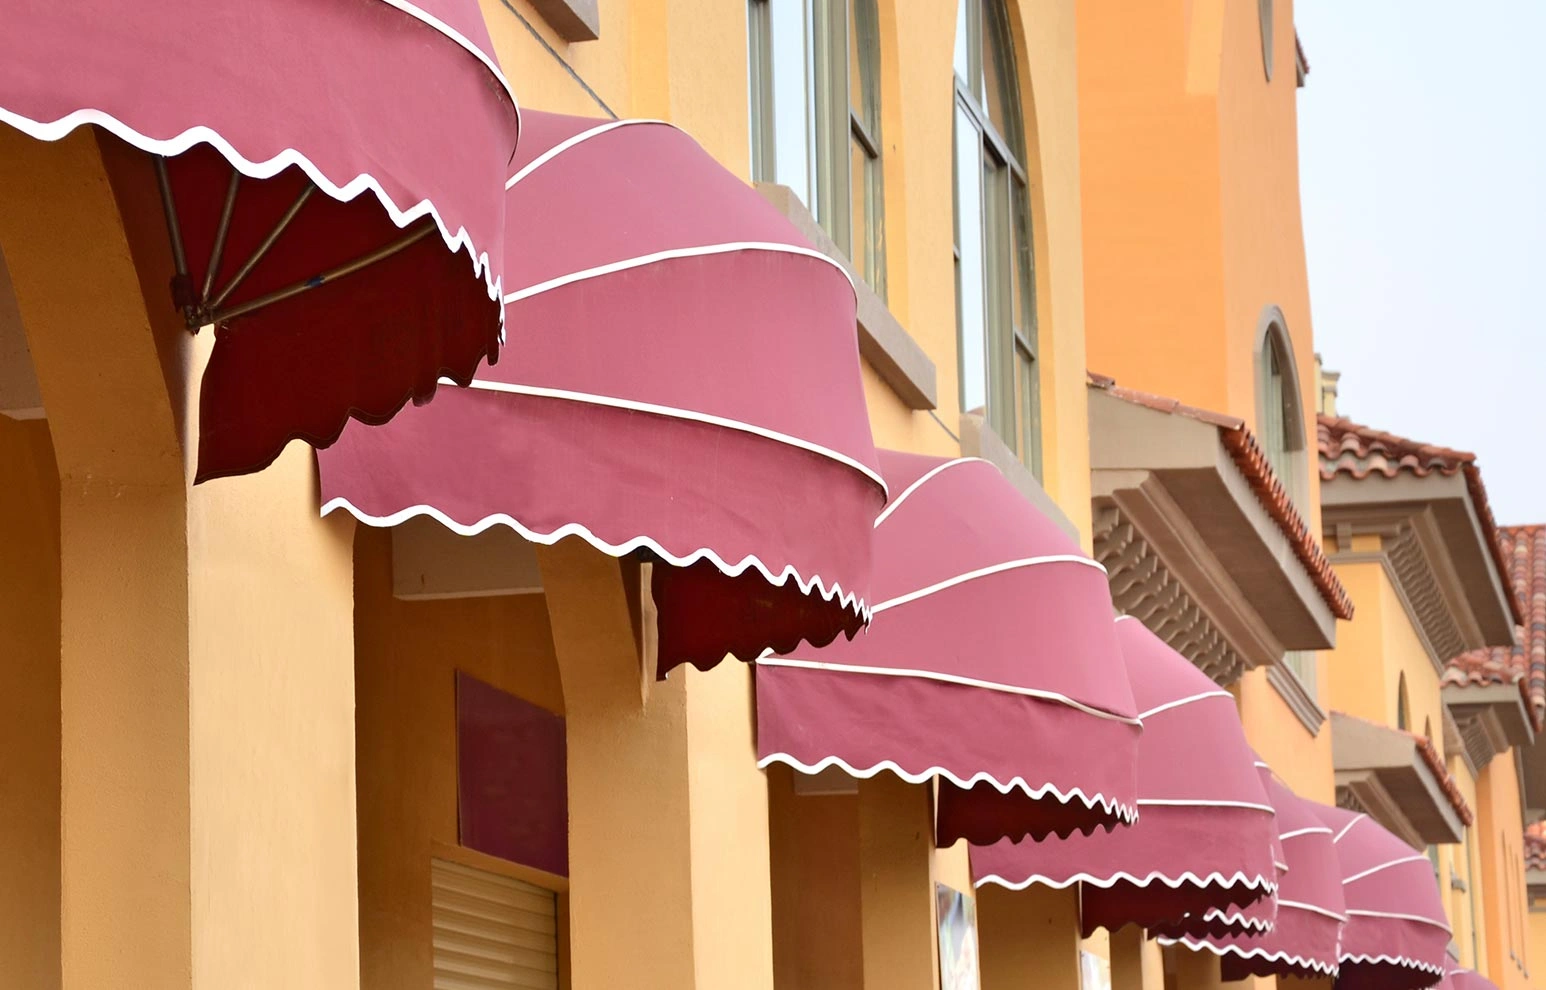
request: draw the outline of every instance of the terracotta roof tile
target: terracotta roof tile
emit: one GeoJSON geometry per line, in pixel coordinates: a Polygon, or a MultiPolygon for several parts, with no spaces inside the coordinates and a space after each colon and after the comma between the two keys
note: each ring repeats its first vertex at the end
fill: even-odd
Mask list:
{"type": "Polygon", "coordinates": [[[1474,815],[1457,783],[1449,772],[1440,753],[1434,744],[1424,736],[1407,730],[1393,728],[1339,711],[1339,716],[1378,726],[1392,732],[1398,732],[1411,738],[1417,751],[1434,776],[1457,815],[1467,827],[1474,823],[1474,815]]]}
{"type": "Polygon", "coordinates": [[[1482,685],[1518,683],[1538,730],[1546,719],[1546,525],[1533,524],[1499,528],[1498,541],[1501,554],[1509,563],[1509,572],[1515,592],[1523,598],[1526,621],[1516,629],[1517,644],[1512,647],[1492,647],[1469,651],[1449,661],[1444,677],[1445,683],[1482,685]]]}
{"type": "Polygon", "coordinates": [[[1524,850],[1527,870],[1546,870],[1546,822],[1536,822],[1526,827],[1524,834],[1524,850]]]}
{"type": "Polygon", "coordinates": [[[1512,586],[1509,563],[1499,543],[1498,531],[1473,453],[1415,441],[1340,418],[1322,415],[1318,419],[1317,437],[1321,461],[1320,474],[1325,481],[1344,475],[1360,480],[1377,473],[1391,479],[1403,473],[1418,477],[1463,475],[1497,571],[1506,588],[1512,588],[1508,602],[1516,623],[1525,624],[1525,610],[1517,589],[1512,586]]]}
{"type": "Polygon", "coordinates": [[[1285,487],[1272,469],[1260,444],[1242,419],[1184,404],[1178,400],[1117,386],[1113,378],[1089,372],[1089,384],[1128,402],[1169,414],[1197,420],[1218,427],[1222,444],[1246,479],[1259,502],[1287,538],[1301,564],[1305,567],[1321,596],[1336,618],[1352,619],[1353,604],[1320,544],[1295,506],[1285,487]]]}

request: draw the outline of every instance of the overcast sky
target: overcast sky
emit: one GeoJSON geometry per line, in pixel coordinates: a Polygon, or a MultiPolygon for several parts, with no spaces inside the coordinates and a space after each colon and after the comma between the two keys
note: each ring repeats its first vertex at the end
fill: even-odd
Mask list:
{"type": "Polygon", "coordinates": [[[1422,441],[1475,451],[1499,523],[1546,521],[1546,308],[1540,302],[1546,274],[1546,78],[1540,56],[1546,37],[1546,0],[1296,0],[1296,23],[1312,70],[1299,99],[1302,198],[1316,344],[1327,368],[1342,371],[1339,412],[1360,422],[1422,441]]]}

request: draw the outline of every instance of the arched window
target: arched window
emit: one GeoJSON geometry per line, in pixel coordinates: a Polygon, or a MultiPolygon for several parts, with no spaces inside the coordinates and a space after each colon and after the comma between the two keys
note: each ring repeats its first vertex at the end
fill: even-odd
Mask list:
{"type": "Polygon", "coordinates": [[[1039,374],[1031,224],[1020,91],[1009,18],[1004,0],[958,0],[954,57],[955,245],[961,403],[963,410],[982,414],[995,432],[1039,476],[1040,472],[1039,374]]]}
{"type": "Polygon", "coordinates": [[[1306,443],[1304,420],[1301,409],[1299,382],[1285,322],[1278,307],[1268,307],[1260,322],[1257,360],[1258,382],[1258,434],[1267,460],[1294,501],[1302,503],[1304,496],[1306,443]]]}
{"type": "Polygon", "coordinates": [[[1273,0],[1258,0],[1258,10],[1264,71],[1266,79],[1270,82],[1272,78],[1273,46],[1274,41],[1273,20],[1273,0]]]}
{"type": "Polygon", "coordinates": [[[1403,671],[1398,676],[1397,707],[1397,728],[1404,730],[1410,730],[1410,716],[1408,695],[1406,679],[1403,671]]]}
{"type": "Polygon", "coordinates": [[[883,298],[885,293],[879,35],[876,0],[749,0],[748,20],[752,179],[780,183],[793,189],[861,275],[883,298]]]}

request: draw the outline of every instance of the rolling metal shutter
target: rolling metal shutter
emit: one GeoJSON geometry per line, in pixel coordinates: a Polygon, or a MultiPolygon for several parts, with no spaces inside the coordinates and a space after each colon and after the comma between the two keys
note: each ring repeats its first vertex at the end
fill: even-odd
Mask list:
{"type": "Polygon", "coordinates": [[[558,990],[557,904],[554,892],[498,874],[435,858],[432,864],[434,990],[558,990]]]}

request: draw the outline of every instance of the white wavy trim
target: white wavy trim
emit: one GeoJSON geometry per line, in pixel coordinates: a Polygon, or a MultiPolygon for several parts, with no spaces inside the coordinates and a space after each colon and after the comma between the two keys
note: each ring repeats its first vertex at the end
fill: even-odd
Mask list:
{"type": "Polygon", "coordinates": [[[1019,882],[1011,882],[996,874],[991,874],[974,882],[973,887],[980,887],[991,883],[1013,890],[1022,890],[1034,884],[1062,889],[1077,883],[1085,883],[1105,890],[1123,882],[1139,887],[1145,887],[1157,882],[1173,890],[1185,886],[1204,887],[1212,883],[1227,887],[1243,886],[1250,890],[1264,889],[1267,895],[1275,894],[1278,886],[1274,880],[1259,875],[1253,878],[1241,870],[1229,876],[1217,871],[1201,876],[1188,871],[1174,877],[1156,870],[1142,877],[1122,871],[1106,877],[1098,877],[1092,874],[1082,873],[1058,880],[1037,874],[1019,882]]]}
{"type": "Polygon", "coordinates": [[[1271,952],[1260,948],[1243,949],[1233,944],[1216,945],[1206,940],[1188,936],[1177,939],[1166,937],[1155,939],[1162,945],[1182,944],[1193,950],[1206,950],[1216,955],[1234,955],[1243,959],[1260,959],[1267,962],[1284,963],[1300,968],[1312,970],[1330,976],[1336,976],[1339,968],[1336,962],[1323,962],[1281,950],[1271,952]]]}
{"type": "Polygon", "coordinates": [[[1233,908],[1227,911],[1215,907],[1205,910],[1203,917],[1203,922],[1220,922],[1245,929],[1247,934],[1265,934],[1273,931],[1274,921],[1268,918],[1258,918],[1249,916],[1239,909],[1233,908]]]}
{"type": "Polygon", "coordinates": [[[964,573],[875,605],[872,610],[876,613],[916,601],[964,583],[1011,570],[1044,564],[1069,563],[1094,568],[1106,573],[1105,567],[1095,560],[1075,554],[1057,554],[1006,561],[964,573]]]}
{"type": "Polygon", "coordinates": [[[812,248],[778,242],[756,241],[738,241],[667,249],[604,264],[554,277],[543,282],[509,292],[502,299],[507,305],[576,283],[669,260],[751,251],[787,254],[810,258],[826,264],[843,274],[852,290],[854,286],[852,277],[837,261],[812,248]]]}
{"type": "Polygon", "coordinates": [[[531,173],[555,157],[575,146],[607,132],[623,127],[637,125],[657,125],[664,126],[680,131],[676,126],[666,121],[647,118],[636,118],[609,121],[573,135],[539,155],[509,178],[505,185],[507,191],[524,179],[531,173]]]}
{"type": "Polygon", "coordinates": [[[1443,966],[1437,966],[1401,955],[1370,955],[1364,954],[1350,955],[1344,954],[1339,956],[1339,962],[1344,963],[1392,964],[1427,972],[1442,976],[1445,972],[1443,966]]]}
{"type": "Polygon", "coordinates": [[[1342,882],[1344,886],[1358,881],[1374,874],[1393,867],[1419,861],[1429,862],[1428,857],[1422,854],[1415,855],[1398,858],[1361,871],[1357,873],[1343,878],[1342,882]]]}
{"type": "Polygon", "coordinates": [[[1343,828],[1334,835],[1333,840],[1334,844],[1339,843],[1346,834],[1357,824],[1361,821],[1366,820],[1366,816],[1362,813],[1358,813],[1355,817],[1348,822],[1343,828]]]}
{"type": "Polygon", "coordinates": [[[827,756],[813,764],[802,762],[791,754],[780,752],[761,757],[756,764],[760,770],[774,763],[787,765],[805,774],[816,774],[835,765],[854,778],[868,779],[884,771],[889,771],[909,783],[923,783],[936,778],[947,780],[964,789],[969,789],[978,783],[987,782],[1002,794],[1017,790],[1035,800],[1051,794],[1059,803],[1071,804],[1076,801],[1089,809],[1101,808],[1102,812],[1128,824],[1136,822],[1140,816],[1137,809],[1098,793],[1088,796],[1082,788],[1061,789],[1049,782],[1034,788],[1019,775],[1004,783],[985,771],[964,779],[946,768],[934,766],[917,773],[906,771],[893,761],[884,760],[865,768],[858,768],[837,755],[827,756]]]}
{"type": "Polygon", "coordinates": [[[767,666],[822,670],[834,672],[924,679],[1054,702],[1096,717],[1132,725],[1142,725],[1139,719],[1120,715],[1082,703],[1063,694],[1041,689],[1022,687],[964,676],[922,669],[834,663],[774,656],[766,652],[754,663],[767,666]]]}
{"type": "MultiPolygon", "coordinates": [[[[168,139],[151,138],[103,110],[84,108],[51,121],[37,121],[0,106],[0,123],[7,124],[40,141],[59,141],[81,126],[96,125],[138,149],[165,157],[176,157],[200,143],[210,144],[238,172],[252,179],[268,179],[292,166],[300,168],[316,188],[335,200],[347,203],[367,191],[374,195],[397,228],[404,228],[425,216],[431,216],[446,246],[454,254],[465,250],[473,262],[474,275],[483,279],[489,298],[497,301],[502,298],[502,280],[494,275],[487,252],[479,252],[465,226],[452,231],[428,197],[406,208],[399,206],[386,192],[378,180],[368,173],[361,173],[342,186],[336,184],[300,151],[290,147],[261,162],[246,158],[226,138],[208,126],[195,125],[168,139]]],[[[502,305],[500,339],[504,340],[502,305]]]]}
{"type": "MultiPolygon", "coordinates": [[[[878,485],[884,493],[889,493],[885,481],[877,472],[846,454],[797,437],[741,421],[706,413],[652,403],[578,391],[507,383],[474,378],[469,385],[470,389],[555,399],[648,413],[665,417],[697,422],[747,433],[823,456],[861,473],[878,485]]],[[[441,377],[439,384],[457,386],[453,380],[441,377]]]]}
{"type": "Polygon", "coordinates": [[[945,462],[934,467],[914,481],[886,506],[884,510],[877,518],[874,524],[877,529],[916,491],[944,471],[952,467],[976,462],[992,464],[984,459],[975,457],[960,457],[945,462]]]}
{"type": "Polygon", "coordinates": [[[1347,909],[1347,915],[1351,917],[1355,916],[1382,919],[1408,921],[1422,924],[1441,929],[1447,933],[1453,934],[1448,922],[1422,916],[1402,913],[1383,912],[1359,909],[1347,909]]]}
{"type": "Polygon", "coordinates": [[[686,555],[673,554],[649,537],[641,535],[619,544],[608,543],[579,523],[570,523],[544,534],[530,529],[504,513],[490,514],[471,526],[458,523],[433,506],[421,504],[410,506],[386,516],[374,516],[359,509],[343,496],[332,499],[322,506],[320,515],[325,516],[337,509],[343,509],[361,522],[374,527],[390,528],[418,515],[430,517],[459,535],[473,536],[497,525],[507,526],[529,541],[549,546],[568,536],[578,536],[597,549],[610,555],[620,557],[643,547],[675,566],[684,567],[701,560],[708,560],[725,575],[735,577],[754,567],[770,584],[781,586],[793,580],[803,594],[809,595],[814,588],[822,599],[829,601],[836,599],[843,607],[860,615],[867,624],[871,613],[856,593],[845,593],[836,581],[829,587],[818,574],[806,579],[791,564],[775,575],[757,556],[749,555],[733,565],[709,548],[700,548],[686,555]]]}
{"type": "Polygon", "coordinates": [[[1233,696],[1223,690],[1214,690],[1172,700],[1162,704],[1140,714],[1140,718],[1149,718],[1161,713],[1207,699],[1223,697],[1233,700],[1233,696]]]}
{"type": "Polygon", "coordinates": [[[1218,800],[1197,800],[1175,799],[1141,798],[1137,803],[1141,806],[1174,807],[1200,807],[1235,808],[1260,811],[1269,814],[1275,814],[1275,810],[1269,805],[1240,801],[1218,800]]]}
{"type": "Polygon", "coordinates": [[[1332,830],[1328,827],[1324,826],[1308,826],[1279,834],[1280,841],[1285,841],[1289,839],[1311,834],[1324,834],[1328,835],[1332,834],[1332,830]]]}

